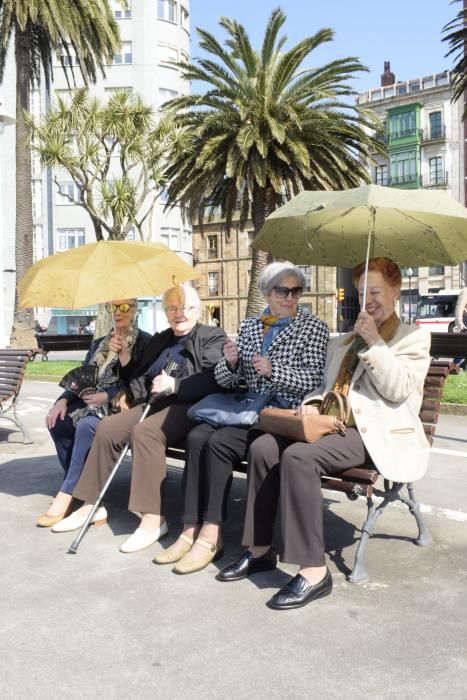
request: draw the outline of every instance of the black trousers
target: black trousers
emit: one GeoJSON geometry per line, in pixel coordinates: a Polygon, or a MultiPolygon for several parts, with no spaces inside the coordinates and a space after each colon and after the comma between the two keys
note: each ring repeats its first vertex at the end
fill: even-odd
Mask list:
{"type": "Polygon", "coordinates": [[[227,503],[231,485],[233,469],[245,458],[250,444],[261,433],[253,428],[244,428],[230,427],[214,428],[204,422],[191,430],[187,438],[187,454],[183,478],[184,512],[182,520],[186,524],[199,524],[205,521],[219,523],[227,519],[227,503]]]}
{"type": "Polygon", "coordinates": [[[323,566],[325,549],[323,527],[323,507],[320,476],[326,474],[331,475],[352,467],[358,466],[370,459],[357,429],[349,428],[344,435],[334,434],[326,436],[312,444],[301,442],[292,443],[282,438],[268,434],[261,435],[252,444],[249,451],[248,468],[248,495],[242,544],[249,546],[266,546],[272,543],[274,525],[279,499],[281,504],[281,525],[283,545],[282,560],[287,563],[299,564],[303,566],[323,566]]]}

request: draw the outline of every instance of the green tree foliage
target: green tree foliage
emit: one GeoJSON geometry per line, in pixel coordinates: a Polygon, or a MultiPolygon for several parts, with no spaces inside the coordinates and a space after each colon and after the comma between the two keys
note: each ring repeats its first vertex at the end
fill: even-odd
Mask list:
{"type": "MultiPolygon", "coordinates": [[[[107,0],[0,0],[0,84],[3,80],[9,44],[14,43],[16,70],[16,274],[18,282],[33,262],[33,241],[30,134],[24,111],[29,109],[31,86],[39,84],[42,70],[47,87],[53,78],[53,56],[57,54],[68,80],[74,79],[73,68],[69,66],[69,56],[76,57],[80,73],[85,83],[95,82],[99,69],[103,74],[105,65],[112,62],[114,53],[120,46],[118,26],[107,0]]],[[[15,312],[15,324],[22,323],[21,313],[15,312]]]]}
{"type": "MultiPolygon", "coordinates": [[[[161,188],[165,182],[162,172],[163,159],[168,149],[177,151],[177,136],[168,119],[156,121],[152,108],[144,104],[140,97],[124,90],[113,93],[106,104],[91,97],[85,89],[78,89],[65,99],[59,97],[53,108],[37,123],[30,117],[29,122],[33,131],[33,147],[40,155],[44,167],[65,169],[76,185],[79,196],[76,200],[64,193],[73,203],[87,210],[93,223],[97,240],[110,239],[123,240],[134,225],[142,240],[145,221],[149,220],[161,188]]],[[[59,180],[54,178],[60,193],[59,180]]]]}
{"type": "MultiPolygon", "coordinates": [[[[190,217],[201,222],[205,216],[220,215],[225,218],[228,231],[235,209],[240,208],[241,224],[251,215],[255,233],[259,231],[266,217],[279,205],[304,189],[338,189],[356,186],[369,180],[367,165],[370,154],[384,150],[380,140],[373,135],[379,124],[371,113],[351,104],[348,98],[355,93],[347,82],[365,68],[356,57],[337,59],[318,68],[305,68],[304,63],[316,48],[333,39],[333,30],[324,28],[289,49],[285,49],[286,35],[279,36],[287,16],[277,8],[270,16],[260,51],[253,48],[245,28],[237,22],[224,17],[219,23],[227,33],[227,39],[223,45],[211,34],[199,29],[200,45],[208,55],[190,64],[178,64],[185,79],[204,83],[207,90],[175,98],[166,107],[175,113],[175,123],[186,131],[189,143],[182,155],[173,158],[168,170],[170,204],[180,203],[186,207],[190,217]]],[[[268,258],[266,253],[254,251],[248,300],[247,315],[257,312],[264,304],[257,288],[257,278],[268,258]]]]}
{"type": "MultiPolygon", "coordinates": [[[[455,101],[462,99],[467,88],[467,53],[466,49],[467,35],[467,7],[462,7],[457,14],[455,18],[443,27],[443,40],[449,44],[449,50],[445,56],[452,58],[454,64],[452,70],[452,83],[454,90],[452,100],[455,101]]],[[[467,112],[467,108],[464,108],[464,119],[467,112]]],[[[462,0],[455,0],[454,1],[459,2],[462,0]]]]}

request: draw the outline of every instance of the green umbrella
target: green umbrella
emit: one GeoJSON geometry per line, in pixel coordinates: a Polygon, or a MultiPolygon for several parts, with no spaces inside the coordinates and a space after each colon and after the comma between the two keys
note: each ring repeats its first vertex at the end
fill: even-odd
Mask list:
{"type": "Polygon", "coordinates": [[[387,256],[401,266],[420,265],[454,265],[467,258],[467,208],[441,190],[405,190],[374,185],[367,186],[341,191],[304,191],[269,216],[254,243],[254,247],[298,264],[352,267],[366,258],[369,243],[371,256],[387,256]]]}

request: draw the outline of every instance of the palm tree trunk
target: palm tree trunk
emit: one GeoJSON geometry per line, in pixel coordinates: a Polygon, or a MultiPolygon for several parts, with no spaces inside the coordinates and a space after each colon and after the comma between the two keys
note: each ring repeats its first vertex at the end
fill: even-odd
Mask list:
{"type": "MultiPolygon", "coordinates": [[[[266,252],[253,249],[251,273],[248,294],[246,316],[248,317],[262,312],[264,308],[264,298],[258,288],[258,279],[262,270],[268,263],[272,261],[272,256],[266,252]]],[[[253,194],[252,213],[252,218],[255,238],[269,215],[275,208],[275,193],[271,187],[260,188],[255,182],[253,194]]]]}
{"type": "MultiPolygon", "coordinates": [[[[28,28],[22,33],[17,24],[15,36],[16,82],[16,218],[15,241],[16,285],[21,280],[33,262],[33,232],[32,209],[31,166],[30,130],[25,122],[23,110],[29,110],[31,41],[28,28]]],[[[35,347],[36,343],[33,334],[34,321],[32,309],[18,309],[18,294],[16,290],[15,297],[15,307],[11,343],[17,347],[22,346],[35,347]]]]}

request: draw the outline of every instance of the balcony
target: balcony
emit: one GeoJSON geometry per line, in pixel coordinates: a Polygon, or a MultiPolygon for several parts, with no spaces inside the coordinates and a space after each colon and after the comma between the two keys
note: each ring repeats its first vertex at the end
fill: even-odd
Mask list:
{"type": "Polygon", "coordinates": [[[421,176],[417,174],[404,174],[406,175],[395,176],[387,178],[387,185],[394,187],[399,187],[403,185],[411,185],[415,187],[421,187],[421,176]]]}
{"type": "Polygon", "coordinates": [[[426,189],[433,188],[440,188],[448,186],[448,171],[443,173],[439,173],[434,176],[421,176],[421,186],[426,189]]]}
{"type": "Polygon", "coordinates": [[[446,140],[446,129],[445,125],[440,127],[431,129],[424,129],[422,133],[422,139],[423,143],[442,141],[446,140]]]}
{"type": "Polygon", "coordinates": [[[390,143],[398,140],[410,138],[417,138],[421,139],[423,134],[422,130],[417,128],[412,128],[414,129],[409,129],[391,132],[388,135],[388,142],[390,143]]]}

